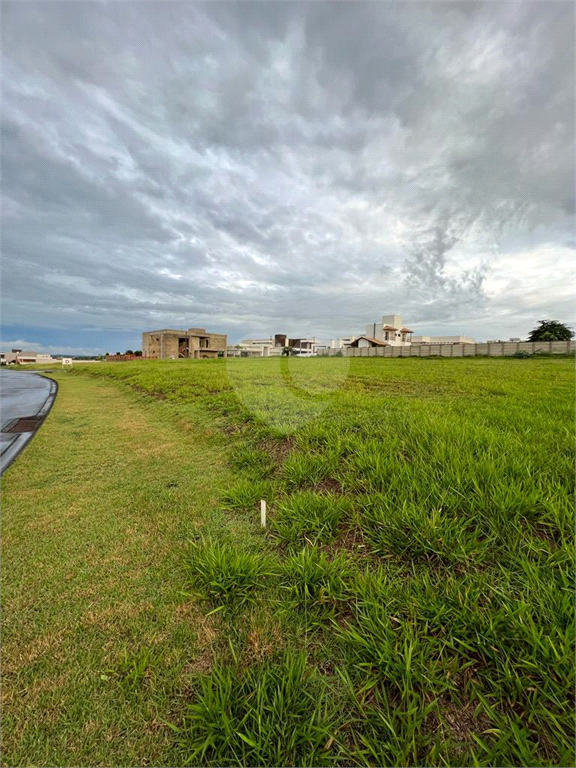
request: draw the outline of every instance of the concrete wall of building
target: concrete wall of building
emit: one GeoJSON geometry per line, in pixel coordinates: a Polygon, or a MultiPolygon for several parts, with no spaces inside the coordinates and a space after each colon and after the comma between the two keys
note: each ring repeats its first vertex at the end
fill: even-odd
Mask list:
{"type": "Polygon", "coordinates": [[[391,315],[387,316],[382,316],[382,325],[389,325],[394,327],[399,330],[403,327],[403,323],[402,316],[396,315],[391,315]]]}
{"type": "Polygon", "coordinates": [[[329,344],[330,348],[340,350],[345,347],[349,346],[358,336],[350,336],[348,337],[341,337],[337,339],[332,339],[329,344]]]}
{"type": "Polygon", "coordinates": [[[190,329],[186,331],[182,331],[171,329],[163,329],[158,331],[146,332],[142,334],[142,347],[143,357],[150,359],[181,359],[182,356],[193,359],[210,358],[217,357],[220,351],[226,357],[227,341],[227,335],[207,332],[203,329],[190,329]]]}
{"type": "Polygon", "coordinates": [[[178,341],[181,332],[169,329],[163,329],[158,331],[146,332],[142,334],[142,349],[143,357],[154,359],[171,359],[172,356],[177,357],[178,353],[178,341]]]}
{"type": "Polygon", "coordinates": [[[227,342],[227,334],[209,333],[209,347],[218,351],[216,352],[223,352],[226,356],[227,342]]]}

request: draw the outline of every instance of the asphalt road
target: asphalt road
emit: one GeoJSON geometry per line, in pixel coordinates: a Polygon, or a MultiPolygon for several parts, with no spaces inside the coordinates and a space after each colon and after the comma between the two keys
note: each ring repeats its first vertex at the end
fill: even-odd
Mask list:
{"type": "Polygon", "coordinates": [[[0,369],[0,475],[6,469],[30,440],[52,406],[57,390],[56,383],[35,373],[0,369]],[[32,421],[18,422],[19,418],[32,421]]]}

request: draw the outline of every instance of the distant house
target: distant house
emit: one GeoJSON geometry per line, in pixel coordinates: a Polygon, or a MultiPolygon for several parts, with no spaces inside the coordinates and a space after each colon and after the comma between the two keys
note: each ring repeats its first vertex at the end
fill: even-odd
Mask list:
{"type": "Polygon", "coordinates": [[[383,316],[381,322],[371,324],[366,326],[366,334],[365,338],[370,338],[382,341],[391,346],[409,346],[412,342],[412,330],[404,326],[401,315],[390,315],[388,316],[383,316]]]}
{"type": "Polygon", "coordinates": [[[284,349],[289,348],[292,354],[298,356],[314,356],[325,349],[325,345],[321,344],[314,338],[290,338],[285,334],[278,334],[267,339],[246,339],[239,343],[228,346],[228,355],[236,357],[270,357],[282,355],[284,349]]]}
{"type": "Polygon", "coordinates": [[[349,346],[353,348],[360,347],[358,348],[371,347],[382,347],[389,346],[389,342],[366,336],[359,336],[352,341],[349,346]]]}
{"type": "Polygon", "coordinates": [[[164,329],[156,331],[144,332],[142,336],[142,357],[149,359],[188,359],[213,358],[227,355],[227,334],[210,333],[203,328],[191,328],[186,331],[182,330],[164,329]]]}
{"type": "Polygon", "coordinates": [[[271,337],[267,339],[245,339],[236,344],[228,345],[227,350],[228,357],[265,357],[280,356],[282,353],[283,346],[276,344],[275,339],[271,337]]]}
{"type": "Polygon", "coordinates": [[[54,362],[54,358],[49,354],[37,353],[34,351],[25,351],[18,349],[14,349],[10,352],[0,352],[0,365],[19,364],[41,364],[54,362]]]}
{"type": "Polygon", "coordinates": [[[294,354],[298,356],[315,356],[317,353],[317,342],[315,338],[296,338],[288,340],[288,347],[292,349],[294,354]]]}
{"type": "Polygon", "coordinates": [[[346,337],[342,337],[335,339],[330,340],[329,349],[344,349],[350,346],[355,339],[359,337],[355,336],[348,336],[346,337]]]}

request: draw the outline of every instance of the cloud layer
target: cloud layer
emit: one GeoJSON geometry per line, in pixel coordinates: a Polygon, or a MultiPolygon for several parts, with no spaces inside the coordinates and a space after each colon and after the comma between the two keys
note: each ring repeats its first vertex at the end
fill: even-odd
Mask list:
{"type": "Polygon", "coordinates": [[[573,323],[574,247],[574,7],[568,2],[309,3],[7,3],[3,4],[2,235],[3,320],[17,336],[29,338],[28,327],[68,331],[72,348],[79,331],[96,331],[93,347],[105,350],[121,332],[135,345],[144,329],[201,325],[239,337],[284,331],[329,336],[355,332],[384,313],[401,312],[409,326],[423,333],[464,333],[481,338],[526,334],[539,318],[551,316],[573,323]]]}

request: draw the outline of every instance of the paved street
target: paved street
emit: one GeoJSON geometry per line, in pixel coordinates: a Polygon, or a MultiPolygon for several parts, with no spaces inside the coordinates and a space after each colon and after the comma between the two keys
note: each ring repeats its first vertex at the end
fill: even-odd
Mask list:
{"type": "Polygon", "coordinates": [[[18,419],[43,418],[49,410],[56,393],[56,383],[31,372],[0,370],[0,474],[5,470],[32,437],[37,426],[35,421],[18,423],[18,419]],[[14,428],[19,431],[6,431],[14,428]]]}

